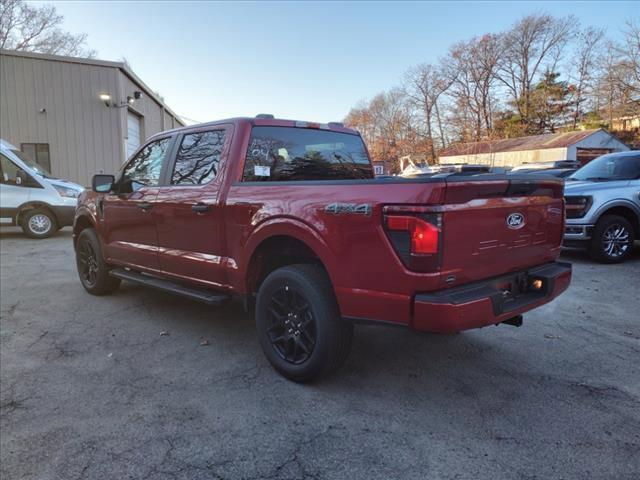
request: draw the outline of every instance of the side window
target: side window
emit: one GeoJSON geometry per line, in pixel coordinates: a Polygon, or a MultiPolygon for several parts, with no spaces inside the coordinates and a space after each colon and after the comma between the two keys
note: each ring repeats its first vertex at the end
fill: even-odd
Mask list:
{"type": "Polygon", "coordinates": [[[174,168],[171,179],[171,184],[184,185],[197,185],[207,183],[214,179],[217,173],[225,138],[225,134],[224,130],[217,130],[213,131],[201,132],[184,135],[179,149],[177,154],[174,168]]]}
{"type": "Polygon", "coordinates": [[[130,192],[134,192],[145,186],[153,186],[158,185],[163,162],[170,144],[170,138],[166,138],[152,142],[145,147],[124,167],[120,181],[120,191],[124,193],[130,192]]]}
{"type": "Polygon", "coordinates": [[[2,176],[0,180],[2,184],[13,185],[21,186],[22,180],[18,176],[19,167],[5,156],[0,154],[0,163],[2,176]]]}

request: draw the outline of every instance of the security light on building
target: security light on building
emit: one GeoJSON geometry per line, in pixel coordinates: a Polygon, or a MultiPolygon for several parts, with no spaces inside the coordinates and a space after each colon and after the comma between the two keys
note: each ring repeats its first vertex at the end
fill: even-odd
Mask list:
{"type": "Polygon", "coordinates": [[[99,172],[116,172],[145,139],[158,132],[184,126],[182,120],[143,82],[124,63],[4,50],[0,50],[0,70],[2,74],[0,84],[0,137],[21,149],[57,177],[65,178],[84,185],[89,185],[93,174],[99,172]]]}

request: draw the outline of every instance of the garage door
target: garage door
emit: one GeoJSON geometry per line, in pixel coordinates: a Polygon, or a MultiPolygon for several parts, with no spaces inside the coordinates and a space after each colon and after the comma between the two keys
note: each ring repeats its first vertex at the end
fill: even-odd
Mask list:
{"type": "Polygon", "coordinates": [[[583,165],[600,156],[612,152],[612,149],[594,148],[577,148],[576,156],[576,160],[580,162],[582,166],[583,165]]]}
{"type": "Polygon", "coordinates": [[[128,111],[127,124],[127,157],[129,157],[139,148],[141,140],[141,121],[140,117],[128,111]]]}

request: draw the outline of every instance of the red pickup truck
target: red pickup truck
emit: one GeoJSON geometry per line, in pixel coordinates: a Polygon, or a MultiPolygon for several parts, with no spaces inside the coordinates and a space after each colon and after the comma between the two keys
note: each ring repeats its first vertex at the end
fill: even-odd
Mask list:
{"type": "Polygon", "coordinates": [[[422,331],[447,333],[502,323],[520,326],[523,312],[551,301],[570,285],[571,265],[558,262],[565,220],[562,180],[460,172],[410,178],[376,177],[360,134],[337,123],[322,124],[274,119],[270,114],[255,117],[230,119],[163,132],[149,139],[116,175],[95,175],[91,189],[80,196],[74,222],[74,242],[80,279],[87,292],[97,295],[112,293],[124,279],[217,305],[233,297],[243,298],[247,306],[254,308],[258,334],[264,353],[275,368],[286,377],[303,383],[337,368],[347,358],[355,323],[362,322],[403,326],[422,331]]]}

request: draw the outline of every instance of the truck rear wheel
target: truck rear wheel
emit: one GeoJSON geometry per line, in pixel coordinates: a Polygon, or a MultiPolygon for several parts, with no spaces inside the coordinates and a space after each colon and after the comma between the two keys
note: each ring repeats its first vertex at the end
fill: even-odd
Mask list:
{"type": "Polygon", "coordinates": [[[120,279],[109,276],[109,265],[106,264],[102,256],[100,244],[96,232],[91,228],[85,228],[79,235],[76,245],[76,261],[79,277],[83,286],[88,293],[95,295],[105,295],[114,292],[120,285],[120,279]]]}
{"type": "Polygon", "coordinates": [[[617,215],[606,215],[600,218],[593,229],[590,250],[591,256],[598,261],[605,263],[617,263],[625,261],[631,253],[634,243],[634,229],[630,222],[625,218],[617,215]]]}
{"type": "Polygon", "coordinates": [[[321,377],[335,370],[342,365],[348,356],[353,335],[353,326],[341,319],[331,283],[323,269],[313,265],[301,264],[280,268],[268,275],[259,289],[256,306],[256,321],[259,338],[263,351],[274,368],[285,377],[296,382],[307,382],[321,377]]]}

